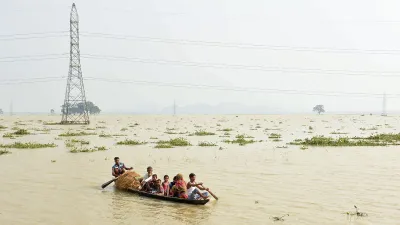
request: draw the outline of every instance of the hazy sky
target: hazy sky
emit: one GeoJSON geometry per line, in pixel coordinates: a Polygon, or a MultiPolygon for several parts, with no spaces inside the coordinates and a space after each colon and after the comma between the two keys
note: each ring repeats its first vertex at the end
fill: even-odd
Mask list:
{"type": "MultiPolygon", "coordinates": [[[[250,88],[248,92],[226,91],[210,89],[182,88],[148,85],[141,85],[125,82],[114,83],[95,80],[85,80],[86,96],[106,112],[116,111],[131,112],[163,108],[172,105],[175,98],[178,105],[240,103],[276,111],[295,112],[309,112],[315,104],[324,104],[328,111],[381,111],[382,99],[379,95],[359,97],[353,95],[331,96],[301,94],[326,92],[382,94],[385,90],[388,96],[400,94],[400,0],[330,0],[253,0],[249,1],[227,0],[202,0],[195,1],[173,0],[149,0],[145,1],[129,0],[108,1],[102,0],[76,0],[76,4],[80,18],[81,45],[81,55],[94,55],[136,58],[141,62],[129,60],[113,60],[81,58],[83,78],[104,78],[116,80],[147,81],[166,83],[250,88]],[[282,90],[298,90],[297,94],[274,91],[251,92],[256,88],[282,90]],[[105,38],[92,33],[108,34],[110,38],[105,38]],[[215,68],[215,64],[229,65],[222,68],[215,68]],[[206,42],[218,42],[214,47],[206,42]],[[310,68],[315,72],[306,72],[310,68]]],[[[31,36],[8,36],[18,34],[69,31],[69,13],[73,1],[57,0],[0,0],[0,108],[7,112],[12,100],[15,112],[46,112],[53,108],[58,111],[64,99],[66,78],[50,82],[18,84],[9,84],[24,79],[47,77],[64,77],[68,75],[68,57],[48,60],[25,61],[5,62],[13,59],[7,57],[69,53],[69,33],[51,35],[45,34],[38,38],[18,39],[31,36]]],[[[400,110],[400,95],[387,100],[388,111],[400,110]]]]}

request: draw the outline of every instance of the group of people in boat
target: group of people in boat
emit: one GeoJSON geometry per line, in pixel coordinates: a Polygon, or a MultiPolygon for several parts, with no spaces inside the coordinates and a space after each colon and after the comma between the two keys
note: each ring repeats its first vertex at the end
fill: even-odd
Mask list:
{"type": "MultiPolygon", "coordinates": [[[[154,194],[167,196],[168,197],[173,197],[187,199],[191,200],[206,199],[209,197],[208,192],[200,192],[203,191],[209,191],[209,189],[204,187],[202,182],[196,182],[196,176],[193,172],[189,176],[189,180],[187,183],[184,179],[182,174],[177,174],[170,183],[170,178],[167,174],[163,176],[164,181],[161,181],[156,174],[153,173],[153,169],[150,165],[148,168],[147,166],[147,171],[140,180],[141,184],[141,191],[143,191],[154,194]]],[[[127,170],[132,170],[132,167],[128,168],[121,162],[120,162],[118,157],[114,158],[115,163],[112,169],[112,176],[117,177],[124,173],[127,170]]]]}

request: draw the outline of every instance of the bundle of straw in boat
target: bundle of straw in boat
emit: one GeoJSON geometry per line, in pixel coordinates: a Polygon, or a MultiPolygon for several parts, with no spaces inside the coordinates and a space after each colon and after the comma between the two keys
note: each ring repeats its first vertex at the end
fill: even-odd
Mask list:
{"type": "Polygon", "coordinates": [[[131,188],[137,190],[139,190],[141,177],[140,175],[133,171],[126,171],[124,174],[120,175],[118,179],[115,181],[115,185],[118,189],[122,190],[126,190],[131,188]]]}

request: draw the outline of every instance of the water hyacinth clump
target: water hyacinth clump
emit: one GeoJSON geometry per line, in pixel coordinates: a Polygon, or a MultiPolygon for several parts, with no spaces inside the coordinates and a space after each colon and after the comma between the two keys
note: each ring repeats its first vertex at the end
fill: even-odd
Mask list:
{"type": "Polygon", "coordinates": [[[331,137],[317,136],[315,136],[310,139],[308,138],[301,140],[298,139],[294,141],[289,143],[289,144],[294,145],[315,146],[343,146],[341,147],[350,146],[384,146],[389,145],[385,142],[380,142],[369,140],[362,139],[356,140],[346,137],[342,137],[335,139],[331,137]]]}
{"type": "Polygon", "coordinates": [[[27,130],[23,129],[20,129],[16,131],[12,134],[19,135],[29,135],[30,134],[27,130]]]}
{"type": "Polygon", "coordinates": [[[11,152],[7,150],[0,150],[0,155],[11,154],[11,152]]]}
{"type": "Polygon", "coordinates": [[[215,135],[215,133],[206,131],[204,130],[199,130],[197,131],[193,134],[189,135],[192,136],[208,136],[215,135]]]}
{"type": "Polygon", "coordinates": [[[281,138],[281,135],[276,133],[271,133],[268,138],[273,139],[277,139],[281,138]]]}
{"type": "Polygon", "coordinates": [[[72,153],[88,153],[93,152],[104,151],[108,149],[104,146],[96,147],[96,146],[93,148],[79,148],[75,147],[69,151],[72,153]]]}
{"type": "Polygon", "coordinates": [[[157,142],[156,148],[168,148],[176,146],[180,147],[185,146],[191,146],[191,143],[187,140],[184,138],[175,138],[167,141],[161,140],[157,142]]]}
{"type": "Polygon", "coordinates": [[[91,133],[83,131],[74,133],[75,132],[72,132],[68,131],[68,132],[60,134],[58,135],[62,137],[77,136],[83,136],[96,135],[96,133],[91,133]]]}
{"type": "Polygon", "coordinates": [[[198,146],[205,147],[218,146],[214,143],[210,142],[200,142],[199,141],[198,146]]]}
{"type": "Polygon", "coordinates": [[[248,144],[254,143],[257,142],[252,139],[246,139],[242,136],[239,135],[239,138],[237,135],[236,139],[232,140],[225,140],[222,142],[233,144],[240,144],[238,145],[243,146],[247,144],[248,144]]]}
{"type": "Polygon", "coordinates": [[[53,148],[58,146],[53,143],[41,144],[42,143],[29,142],[25,143],[19,142],[14,142],[16,143],[8,144],[0,144],[0,147],[3,148],[12,148],[25,149],[29,149],[46,148],[53,148]]]}
{"type": "Polygon", "coordinates": [[[147,144],[147,142],[127,139],[123,140],[125,141],[121,141],[117,142],[117,145],[142,145],[147,144]]]}

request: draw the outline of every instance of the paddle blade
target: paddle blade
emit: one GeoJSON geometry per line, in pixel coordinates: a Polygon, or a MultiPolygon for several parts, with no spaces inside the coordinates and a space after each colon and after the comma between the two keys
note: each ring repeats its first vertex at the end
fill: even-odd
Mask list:
{"type": "Polygon", "coordinates": [[[113,179],[105,183],[101,186],[102,188],[103,189],[116,180],[118,179],[116,178],[113,179]]]}

